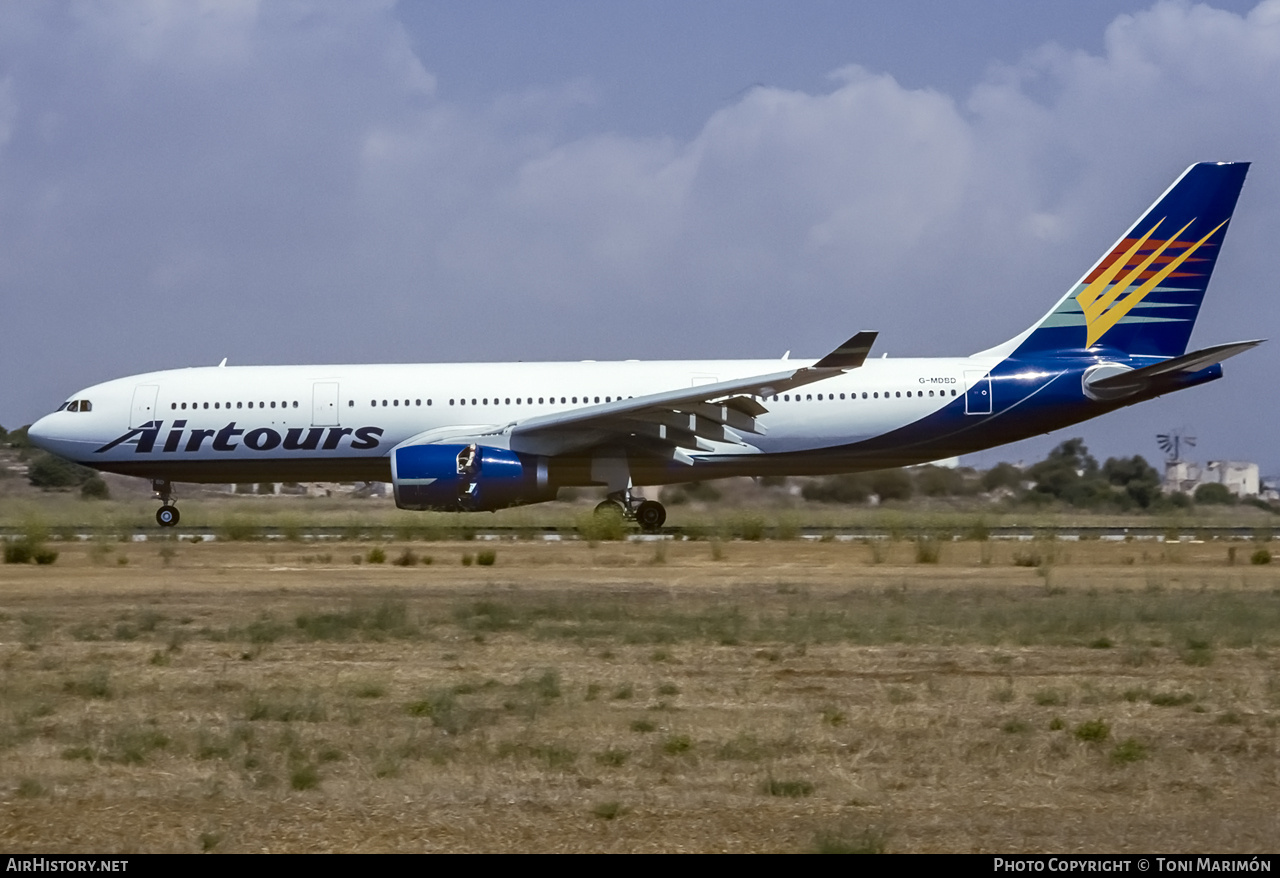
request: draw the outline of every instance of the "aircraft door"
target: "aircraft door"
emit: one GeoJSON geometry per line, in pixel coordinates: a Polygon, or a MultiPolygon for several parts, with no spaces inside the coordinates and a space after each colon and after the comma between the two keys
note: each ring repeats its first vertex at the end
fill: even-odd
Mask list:
{"type": "Polygon", "coordinates": [[[965,371],[965,382],[967,387],[965,399],[965,410],[967,415],[986,415],[992,413],[992,398],[990,377],[989,373],[974,371],[965,371]]]}
{"type": "Polygon", "coordinates": [[[129,427],[133,429],[143,428],[149,425],[155,418],[158,390],[158,385],[138,385],[135,389],[133,396],[129,427]]]}
{"type": "Polygon", "coordinates": [[[312,426],[319,427],[340,426],[338,401],[339,395],[339,384],[335,382],[314,382],[313,387],[313,407],[312,426]]]}

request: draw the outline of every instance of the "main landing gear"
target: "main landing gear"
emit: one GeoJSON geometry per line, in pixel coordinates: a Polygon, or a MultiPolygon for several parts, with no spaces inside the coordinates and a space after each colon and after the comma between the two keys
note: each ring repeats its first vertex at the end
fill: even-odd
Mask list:
{"type": "Polygon", "coordinates": [[[163,504],[156,514],[157,525],[166,528],[174,527],[179,523],[180,515],[176,506],[172,504],[172,485],[170,481],[155,479],[152,485],[157,497],[163,504]]]}
{"type": "Polygon", "coordinates": [[[658,533],[666,520],[666,509],[661,503],[651,500],[641,500],[633,495],[630,490],[610,492],[605,500],[596,506],[595,511],[596,516],[618,515],[627,520],[633,520],[637,522],[644,533],[658,533]]]}

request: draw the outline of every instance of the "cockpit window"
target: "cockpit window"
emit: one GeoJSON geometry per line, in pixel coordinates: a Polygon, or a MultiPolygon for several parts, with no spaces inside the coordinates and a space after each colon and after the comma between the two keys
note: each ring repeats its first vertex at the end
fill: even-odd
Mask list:
{"type": "Polygon", "coordinates": [[[88,400],[80,400],[79,403],[80,403],[79,410],[82,412],[88,412],[92,410],[92,403],[88,400]]]}

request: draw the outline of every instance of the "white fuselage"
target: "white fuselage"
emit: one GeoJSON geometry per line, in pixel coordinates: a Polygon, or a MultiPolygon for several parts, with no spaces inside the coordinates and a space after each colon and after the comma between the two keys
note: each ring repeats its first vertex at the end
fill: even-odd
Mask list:
{"type": "MultiPolygon", "coordinates": [[[[429,431],[438,442],[454,434],[490,433],[485,443],[504,448],[503,427],[529,418],[675,389],[732,380],[804,365],[809,361],[722,360],[712,361],[493,363],[303,366],[201,367],[141,374],[96,385],[75,394],[69,402],[89,401],[89,411],[61,409],[31,427],[41,444],[63,456],[104,470],[186,481],[389,478],[388,455],[399,444],[429,431]]],[[[765,455],[811,451],[863,441],[915,422],[952,402],[992,367],[988,360],[950,359],[870,359],[861,367],[786,393],[759,399],[769,411],[758,418],[765,432],[751,436],[749,449],[737,444],[697,452],[696,458],[708,461],[720,453],[765,455]]]]}

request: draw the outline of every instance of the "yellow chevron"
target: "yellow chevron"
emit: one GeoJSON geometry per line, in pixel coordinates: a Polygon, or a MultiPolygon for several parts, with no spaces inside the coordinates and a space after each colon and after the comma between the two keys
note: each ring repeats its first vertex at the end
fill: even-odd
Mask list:
{"type": "Polygon", "coordinates": [[[1129,261],[1143,246],[1164,221],[1163,218],[1124,253],[1123,257],[1116,260],[1097,278],[1075,297],[1083,309],[1088,307],[1111,283],[1129,261]]]}
{"type": "Polygon", "coordinates": [[[1161,256],[1170,245],[1175,242],[1182,233],[1195,220],[1189,222],[1124,276],[1121,280],[1114,284],[1108,291],[1089,306],[1084,309],[1087,322],[1092,322],[1104,313],[1118,297],[1127,291],[1134,281],[1150,268],[1157,258],[1161,256]]]}
{"type": "MultiPolygon", "coordinates": [[[[1086,313],[1086,320],[1088,327],[1086,347],[1091,346],[1157,286],[1179,267],[1210,238],[1230,220],[1225,220],[1119,302],[1103,313],[1099,311],[1092,316],[1086,313]]],[[[1127,276],[1121,284],[1117,284],[1105,298],[1111,301],[1128,287],[1134,277],[1141,273],[1154,259],[1192,223],[1188,223],[1155,254],[1127,276]]]]}

